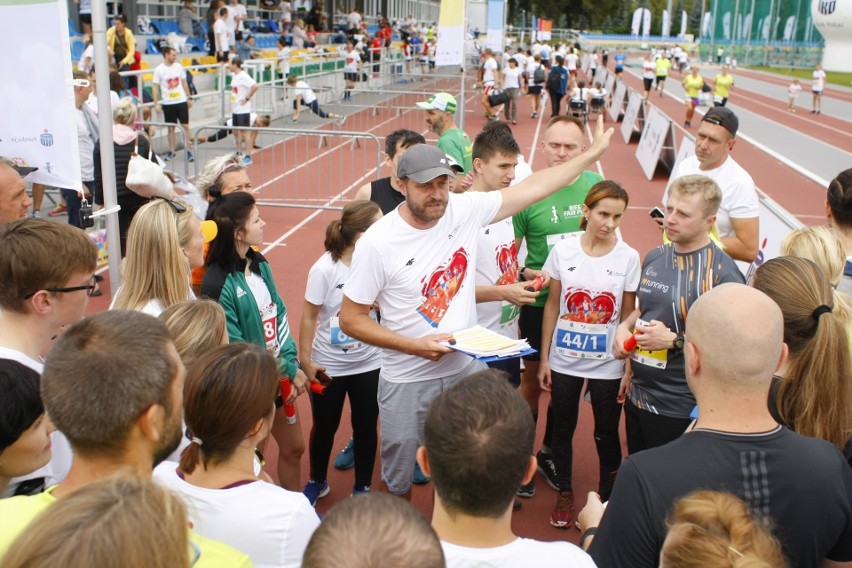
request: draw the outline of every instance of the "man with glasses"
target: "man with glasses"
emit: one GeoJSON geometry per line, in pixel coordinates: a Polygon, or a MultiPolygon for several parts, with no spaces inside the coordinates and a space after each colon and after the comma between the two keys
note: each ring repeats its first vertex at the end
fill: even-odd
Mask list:
{"type": "MultiPolygon", "coordinates": [[[[0,501],[0,556],[42,511],[80,489],[124,469],[149,478],[154,467],[165,459],[178,445],[181,436],[182,398],[185,370],[164,323],[148,315],[130,310],[114,310],[100,313],[77,323],[64,332],[56,342],[46,363],[41,382],[41,392],[46,410],[56,426],[66,435],[74,451],[73,463],[67,479],[37,495],[16,497],[0,501]]],[[[251,566],[249,557],[223,544],[209,540],[191,531],[187,549],[187,560],[197,567],[229,566],[244,568],[251,566]]],[[[117,523],[125,512],[119,506],[115,512],[117,523]]]]}
{"type": "MultiPolygon", "coordinates": [[[[74,323],[84,316],[89,297],[95,290],[94,273],[97,260],[97,248],[84,232],[65,224],[33,218],[15,221],[0,228],[0,273],[7,275],[0,286],[0,358],[14,360],[40,373],[43,369],[42,356],[48,349],[53,338],[65,327],[74,323]]],[[[67,441],[59,432],[52,434],[53,458],[48,465],[24,477],[13,479],[2,496],[41,490],[44,485],[61,481],[67,473],[71,455],[67,441]]]]}

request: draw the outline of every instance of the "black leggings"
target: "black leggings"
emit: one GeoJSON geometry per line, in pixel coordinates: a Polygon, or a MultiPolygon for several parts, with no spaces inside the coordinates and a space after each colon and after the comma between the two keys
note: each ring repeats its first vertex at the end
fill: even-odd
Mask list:
{"type": "Polygon", "coordinates": [[[328,465],[336,432],[340,422],[345,398],[348,393],[350,402],[355,456],[355,484],[359,486],[371,484],[377,445],[377,430],[378,408],[377,399],[378,381],[380,369],[354,375],[334,377],[332,382],[325,390],[323,395],[310,394],[313,422],[309,442],[311,479],[318,482],[326,481],[328,465]]]}
{"type": "MultiPolygon", "coordinates": [[[[551,370],[552,384],[551,396],[554,414],[552,449],[557,481],[560,491],[572,491],[573,437],[578,420],[580,399],[584,382],[583,378],[567,375],[551,370]]],[[[595,424],[594,436],[599,458],[602,486],[607,480],[611,472],[616,471],[620,465],[622,456],[618,429],[622,406],[616,401],[620,384],[619,379],[588,379],[588,390],[590,394],[595,424]]]]}
{"type": "Polygon", "coordinates": [[[561,101],[564,95],[547,88],[550,99],[551,105],[551,117],[559,116],[560,112],[561,101]]]}
{"type": "Polygon", "coordinates": [[[639,408],[628,399],[625,403],[625,420],[627,439],[628,453],[632,455],[637,452],[664,445],[680,437],[692,422],[691,418],[676,418],[650,412],[639,408]]]}

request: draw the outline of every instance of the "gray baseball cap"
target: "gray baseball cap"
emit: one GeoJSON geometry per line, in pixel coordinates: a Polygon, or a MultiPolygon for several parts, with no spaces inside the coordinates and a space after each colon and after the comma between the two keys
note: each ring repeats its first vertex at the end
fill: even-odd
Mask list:
{"type": "Polygon", "coordinates": [[[31,166],[22,165],[22,163],[26,163],[22,160],[13,160],[0,156],[0,163],[4,164],[12,168],[23,178],[27,176],[30,173],[39,169],[31,166]]]}
{"type": "Polygon", "coordinates": [[[455,176],[455,172],[453,168],[453,161],[443,151],[436,147],[423,144],[418,144],[408,148],[400,159],[397,170],[397,178],[410,178],[418,183],[426,183],[442,175],[455,176]]]}

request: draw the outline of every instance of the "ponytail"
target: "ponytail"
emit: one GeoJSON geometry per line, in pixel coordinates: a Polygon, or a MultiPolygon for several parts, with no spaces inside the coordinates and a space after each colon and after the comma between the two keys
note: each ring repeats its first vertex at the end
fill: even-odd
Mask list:
{"type": "Polygon", "coordinates": [[[325,250],[331,253],[332,261],[338,262],[347,248],[353,246],[360,234],[366,231],[381,214],[381,210],[377,204],[371,201],[363,200],[355,200],[345,206],[340,220],[334,220],[327,225],[325,243],[324,241],[325,250]]]}

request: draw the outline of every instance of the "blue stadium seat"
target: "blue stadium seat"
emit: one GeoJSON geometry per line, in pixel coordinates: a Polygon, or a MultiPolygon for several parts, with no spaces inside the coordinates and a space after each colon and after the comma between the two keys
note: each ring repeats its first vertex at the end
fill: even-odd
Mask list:
{"type": "Polygon", "coordinates": [[[147,46],[145,50],[146,54],[157,55],[161,54],[158,44],[157,46],[157,41],[147,41],[147,46]]]}
{"type": "Polygon", "coordinates": [[[71,40],[71,57],[74,68],[76,68],[76,62],[78,62],[82,55],[85,48],[84,42],[80,40],[71,40]]]}
{"type": "Polygon", "coordinates": [[[71,37],[80,36],[81,34],[77,31],[74,23],[72,19],[68,17],[69,34],[71,37]]]}

